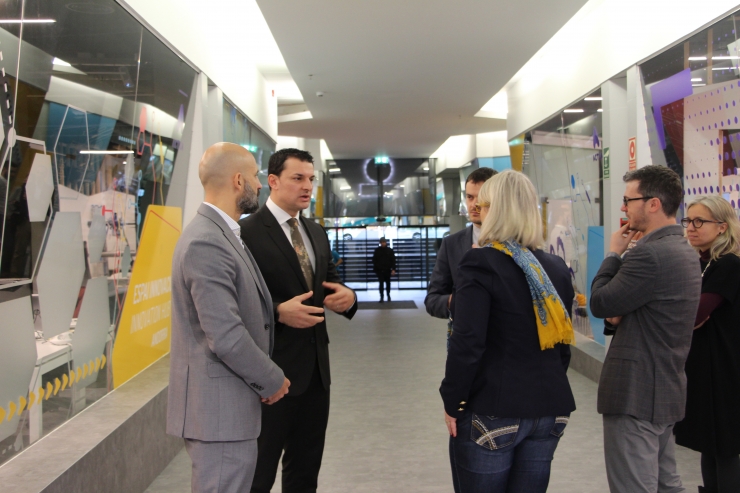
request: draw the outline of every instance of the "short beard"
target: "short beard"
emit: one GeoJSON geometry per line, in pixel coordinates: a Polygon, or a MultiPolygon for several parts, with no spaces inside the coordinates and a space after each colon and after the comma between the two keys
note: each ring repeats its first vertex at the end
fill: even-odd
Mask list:
{"type": "Polygon", "coordinates": [[[256,212],[259,207],[259,190],[256,191],[245,181],[243,192],[237,199],[237,209],[242,214],[250,214],[256,212]]]}

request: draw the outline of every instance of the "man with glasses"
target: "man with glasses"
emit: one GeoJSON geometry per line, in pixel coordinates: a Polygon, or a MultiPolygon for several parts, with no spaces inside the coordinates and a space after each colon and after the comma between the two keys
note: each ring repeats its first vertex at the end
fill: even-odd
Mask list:
{"type": "MultiPolygon", "coordinates": [[[[480,207],[477,201],[478,194],[484,182],[494,176],[497,172],[490,168],[479,168],[471,173],[466,179],[465,188],[465,201],[468,213],[468,217],[472,224],[466,228],[445,238],[442,242],[428,287],[428,293],[425,299],[426,310],[431,315],[438,318],[449,319],[449,309],[457,279],[457,267],[462,256],[477,244],[482,221],[480,214],[480,207]]],[[[451,323],[448,323],[448,338],[451,331],[451,323]]]]}
{"type": "Polygon", "coordinates": [[[686,240],[675,218],[682,196],[681,178],[667,167],[652,165],[625,174],[626,189],[621,209],[629,220],[611,236],[610,250],[593,281],[590,306],[594,316],[608,319],[617,328],[606,356],[599,383],[597,411],[603,415],[604,443],[607,475],[611,493],[685,492],[676,469],[672,431],[675,423],[684,418],[686,397],[686,381],[684,366],[691,344],[694,321],[700,297],[701,277],[699,258],[686,240]],[[643,236],[623,259],[628,244],[638,232],[643,236]]]}

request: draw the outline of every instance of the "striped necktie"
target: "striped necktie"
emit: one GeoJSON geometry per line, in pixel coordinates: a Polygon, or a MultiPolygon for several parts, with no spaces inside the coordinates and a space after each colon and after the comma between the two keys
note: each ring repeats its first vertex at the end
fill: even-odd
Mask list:
{"type": "Polygon", "coordinates": [[[300,265],[310,291],[313,289],[314,274],[309,255],[304,243],[303,238],[299,230],[297,221],[294,217],[287,221],[290,227],[292,243],[300,265]]]}

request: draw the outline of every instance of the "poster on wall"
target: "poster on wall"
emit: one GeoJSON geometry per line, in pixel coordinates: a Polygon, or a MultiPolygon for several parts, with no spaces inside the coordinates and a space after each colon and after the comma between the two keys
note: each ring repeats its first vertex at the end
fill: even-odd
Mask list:
{"type": "Polygon", "coordinates": [[[131,378],[169,352],[171,329],[171,270],[173,254],[182,229],[182,211],[180,207],[149,206],[147,212],[126,298],[124,304],[113,349],[112,364],[114,388],[118,388],[131,378]]]}

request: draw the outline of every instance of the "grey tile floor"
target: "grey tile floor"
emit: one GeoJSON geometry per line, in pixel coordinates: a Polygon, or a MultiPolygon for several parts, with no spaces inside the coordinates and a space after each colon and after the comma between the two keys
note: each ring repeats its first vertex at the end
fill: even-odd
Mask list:
{"type": "MultiPolygon", "coordinates": [[[[424,292],[416,291],[392,292],[393,300],[414,300],[419,308],[413,309],[359,311],[351,322],[332,313],[328,315],[332,369],[332,405],[325,452],[319,482],[319,491],[325,493],[452,492],[447,449],[447,437],[438,389],[444,371],[446,322],[428,317],[423,307],[424,292]]],[[[608,493],[604,468],[601,417],[596,412],[596,383],[571,370],[569,377],[578,408],[574,413],[556,452],[549,489],[552,493],[608,493]]],[[[182,493],[190,491],[190,460],[183,450],[151,485],[146,493],[182,493]]],[[[678,447],[677,456],[679,471],[688,492],[695,492],[701,482],[698,453],[678,447]]],[[[358,292],[359,300],[375,300],[377,292],[358,292]]],[[[272,492],[280,492],[279,476],[272,492]]]]}

